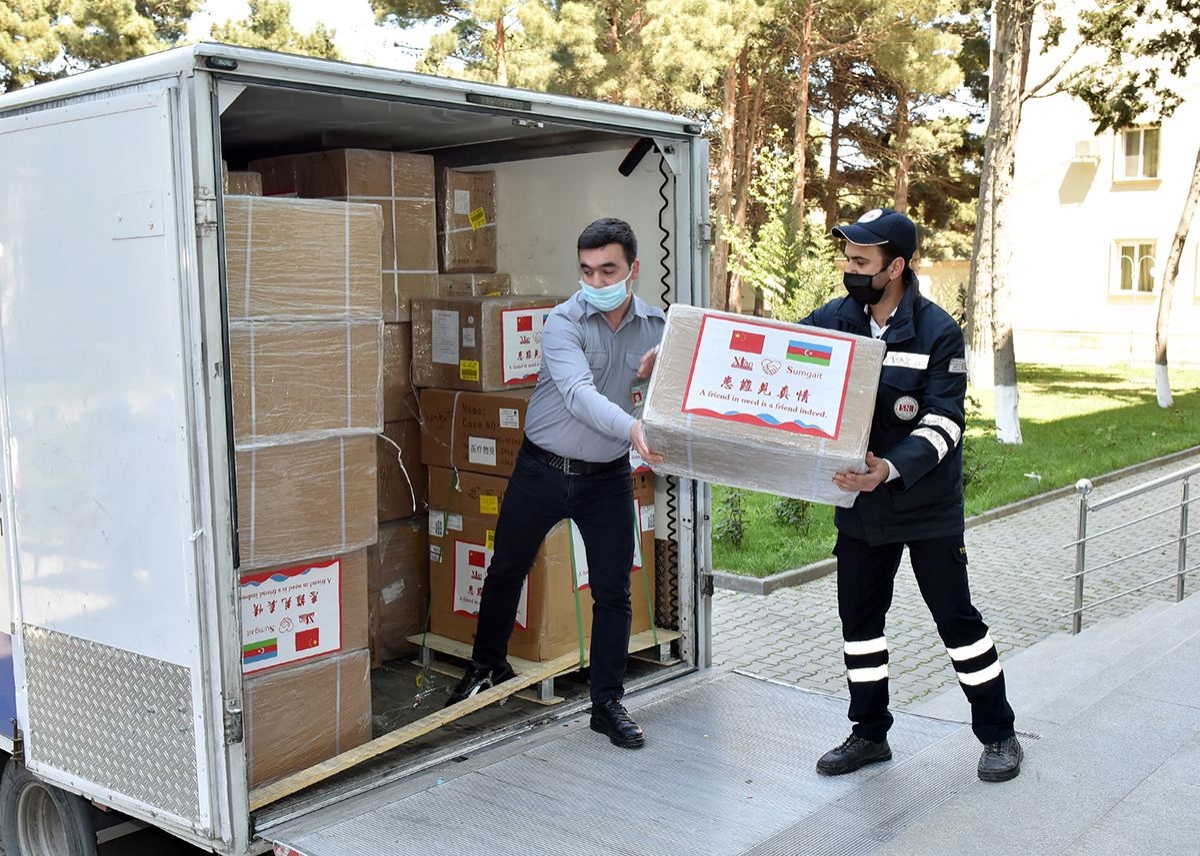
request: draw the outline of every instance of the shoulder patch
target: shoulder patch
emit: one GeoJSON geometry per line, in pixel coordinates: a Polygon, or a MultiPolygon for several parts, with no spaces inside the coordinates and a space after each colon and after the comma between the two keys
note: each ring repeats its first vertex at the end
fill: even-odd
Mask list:
{"type": "Polygon", "coordinates": [[[959,374],[966,374],[968,370],[967,367],[967,362],[965,358],[955,358],[950,361],[948,368],[950,373],[959,374]]]}

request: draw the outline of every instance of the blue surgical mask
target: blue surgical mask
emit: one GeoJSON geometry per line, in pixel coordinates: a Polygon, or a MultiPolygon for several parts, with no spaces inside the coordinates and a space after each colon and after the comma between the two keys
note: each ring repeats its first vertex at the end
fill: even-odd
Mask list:
{"type": "Polygon", "coordinates": [[[621,281],[608,286],[596,288],[589,285],[581,279],[579,282],[585,301],[602,312],[614,310],[622,304],[628,295],[627,286],[629,280],[628,276],[621,281]]]}

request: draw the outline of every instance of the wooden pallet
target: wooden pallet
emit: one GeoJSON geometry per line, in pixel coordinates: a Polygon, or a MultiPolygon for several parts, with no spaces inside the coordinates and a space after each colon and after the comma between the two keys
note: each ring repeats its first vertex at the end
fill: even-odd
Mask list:
{"type": "MultiPolygon", "coordinates": [[[[418,634],[407,637],[407,641],[417,645],[420,650],[418,666],[458,679],[462,674],[462,668],[436,659],[433,654],[442,654],[466,661],[470,661],[472,649],[470,644],[434,634],[418,634]]],[[[670,656],[669,649],[670,643],[680,638],[680,632],[659,628],[631,635],[628,649],[631,655],[641,660],[667,665],[679,661],[670,656]]],[[[581,660],[578,650],[571,653],[572,666],[538,681],[535,691],[524,690],[513,694],[522,699],[538,704],[551,705],[560,703],[565,700],[554,692],[555,677],[577,671],[588,664],[589,652],[585,649],[581,660]]],[[[512,657],[507,660],[518,675],[524,675],[538,668],[543,663],[512,657]]]]}

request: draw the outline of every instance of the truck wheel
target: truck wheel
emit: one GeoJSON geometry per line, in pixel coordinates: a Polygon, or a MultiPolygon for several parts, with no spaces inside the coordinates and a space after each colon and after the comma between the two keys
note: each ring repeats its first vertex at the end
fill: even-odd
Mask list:
{"type": "Polygon", "coordinates": [[[44,782],[27,770],[23,764],[9,762],[0,781],[0,829],[6,856],[96,856],[97,848],[90,804],[82,798],[44,782]]]}

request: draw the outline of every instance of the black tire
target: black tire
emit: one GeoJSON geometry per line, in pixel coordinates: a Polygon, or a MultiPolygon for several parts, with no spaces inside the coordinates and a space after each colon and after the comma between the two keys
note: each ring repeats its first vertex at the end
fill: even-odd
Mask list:
{"type": "Polygon", "coordinates": [[[97,846],[90,804],[81,797],[44,782],[26,769],[23,764],[10,761],[5,768],[0,783],[0,831],[6,856],[97,856],[97,846]]]}

